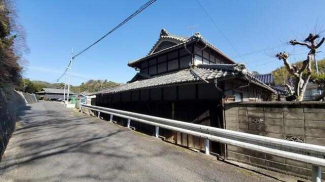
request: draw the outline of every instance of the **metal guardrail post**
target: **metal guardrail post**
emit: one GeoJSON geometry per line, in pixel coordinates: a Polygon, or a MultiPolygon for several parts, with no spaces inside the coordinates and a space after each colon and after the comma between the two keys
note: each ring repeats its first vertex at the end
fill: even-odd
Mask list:
{"type": "Polygon", "coordinates": [[[205,153],[206,155],[210,155],[210,143],[209,139],[206,138],[205,141],[205,153]]]}
{"type": "Polygon", "coordinates": [[[110,118],[110,122],[113,122],[113,115],[111,113],[110,118]]]}
{"type": "Polygon", "coordinates": [[[100,112],[98,112],[98,118],[100,118],[100,112]]]}
{"type": "Polygon", "coordinates": [[[157,126],[155,126],[155,137],[158,138],[159,136],[159,127],[157,126]]]}
{"type": "Polygon", "coordinates": [[[313,180],[311,181],[316,182],[321,182],[322,180],[322,175],[321,168],[322,167],[313,165],[312,168],[312,173],[313,177],[312,175],[313,180]]]}
{"type": "Polygon", "coordinates": [[[130,128],[131,119],[128,119],[127,124],[127,128],[130,128]]]}

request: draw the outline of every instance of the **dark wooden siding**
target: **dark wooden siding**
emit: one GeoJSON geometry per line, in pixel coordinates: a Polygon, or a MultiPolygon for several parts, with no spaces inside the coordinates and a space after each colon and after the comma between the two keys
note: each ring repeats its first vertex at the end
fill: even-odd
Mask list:
{"type": "MultiPolygon", "coordinates": [[[[183,85],[150,89],[137,90],[113,94],[104,94],[104,96],[100,96],[97,104],[101,106],[119,109],[166,118],[174,119],[187,122],[218,127],[223,128],[222,119],[222,115],[220,106],[222,95],[214,86],[213,84],[189,84],[187,85],[183,85]],[[113,98],[112,100],[108,99],[107,102],[101,102],[100,100],[106,98],[113,98]]],[[[197,149],[198,150],[204,150],[204,140],[193,136],[171,131],[164,129],[160,129],[160,135],[163,136],[168,141],[184,146],[197,149]]],[[[135,127],[138,131],[146,133],[150,135],[154,133],[154,127],[144,124],[132,121],[131,126],[135,127]]],[[[221,149],[219,144],[212,142],[212,151],[215,152],[220,153],[221,149]]],[[[115,119],[122,125],[126,125],[126,120],[116,117],[115,119]]],[[[108,115],[103,114],[103,117],[109,119],[108,115]]]]}

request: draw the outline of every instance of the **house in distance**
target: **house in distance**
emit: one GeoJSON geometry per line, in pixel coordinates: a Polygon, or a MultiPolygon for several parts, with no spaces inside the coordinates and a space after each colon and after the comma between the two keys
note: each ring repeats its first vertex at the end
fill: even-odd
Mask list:
{"type": "MultiPolygon", "coordinates": [[[[40,92],[36,92],[36,93],[42,101],[44,99],[52,100],[63,101],[64,99],[64,89],[50,88],[43,88],[40,92]]],[[[69,96],[70,98],[75,95],[74,93],[70,92],[69,96]]],[[[66,96],[67,98],[67,90],[65,94],[66,96]]]]}
{"type": "MultiPolygon", "coordinates": [[[[160,33],[159,38],[147,56],[128,63],[129,66],[139,71],[128,83],[102,91],[96,95],[96,105],[104,107],[114,108],[129,111],[167,118],[193,123],[212,126],[220,128],[224,128],[222,102],[261,101],[271,100],[272,94],[277,93],[272,88],[254,77],[246,68],[244,64],[237,64],[223,53],[207,41],[198,33],[190,37],[185,37],[173,35],[163,28],[160,33]]],[[[181,145],[199,150],[204,150],[204,140],[200,138],[177,132],[161,129],[160,135],[169,141],[181,145]]],[[[150,134],[154,132],[154,127],[139,123],[133,122],[132,124],[136,129],[150,134]]],[[[211,152],[222,153],[221,144],[211,142],[211,152]]],[[[120,122],[126,122],[121,119],[120,122]]]]}

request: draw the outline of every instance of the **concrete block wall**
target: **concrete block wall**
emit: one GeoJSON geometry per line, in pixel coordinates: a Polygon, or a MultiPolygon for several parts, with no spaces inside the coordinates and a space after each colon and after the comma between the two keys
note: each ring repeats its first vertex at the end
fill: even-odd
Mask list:
{"type": "Polygon", "coordinates": [[[23,93],[25,92],[22,93],[28,104],[30,104],[38,102],[38,101],[35,94],[23,93]]]}
{"type": "MultiPolygon", "coordinates": [[[[231,103],[225,104],[224,110],[226,129],[248,133],[293,141],[297,142],[301,142],[325,146],[325,103],[319,102],[263,102],[259,103],[245,102],[240,103],[231,103]]],[[[311,177],[311,170],[312,166],[308,164],[263,153],[227,145],[227,159],[234,160],[274,170],[305,177],[311,177]]],[[[325,174],[323,174],[324,179],[325,174]]]]}

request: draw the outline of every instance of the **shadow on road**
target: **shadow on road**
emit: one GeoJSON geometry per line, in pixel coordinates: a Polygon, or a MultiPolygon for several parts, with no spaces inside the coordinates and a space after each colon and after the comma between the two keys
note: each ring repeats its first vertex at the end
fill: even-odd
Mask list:
{"type": "MultiPolygon", "coordinates": [[[[56,179],[63,180],[67,178],[72,179],[87,179],[111,181],[119,177],[121,173],[130,172],[130,167],[128,163],[134,160],[143,160],[168,155],[176,157],[180,153],[169,151],[165,148],[153,150],[150,153],[140,148],[148,147],[145,140],[141,142],[139,138],[146,138],[132,134],[128,129],[112,125],[94,118],[78,114],[62,108],[57,104],[58,108],[40,108],[38,104],[34,104],[32,109],[28,106],[23,108],[20,113],[20,121],[8,148],[7,156],[4,158],[4,162],[0,169],[2,173],[9,174],[14,170],[29,168],[44,170],[49,170],[58,169],[58,171],[47,171],[47,175],[34,176],[30,178],[24,176],[24,181],[46,181],[56,179]],[[10,153],[16,153],[14,156],[10,153]]],[[[13,178],[20,178],[16,176],[10,176],[13,178]]],[[[44,106],[49,107],[46,103],[44,106]]]]}

